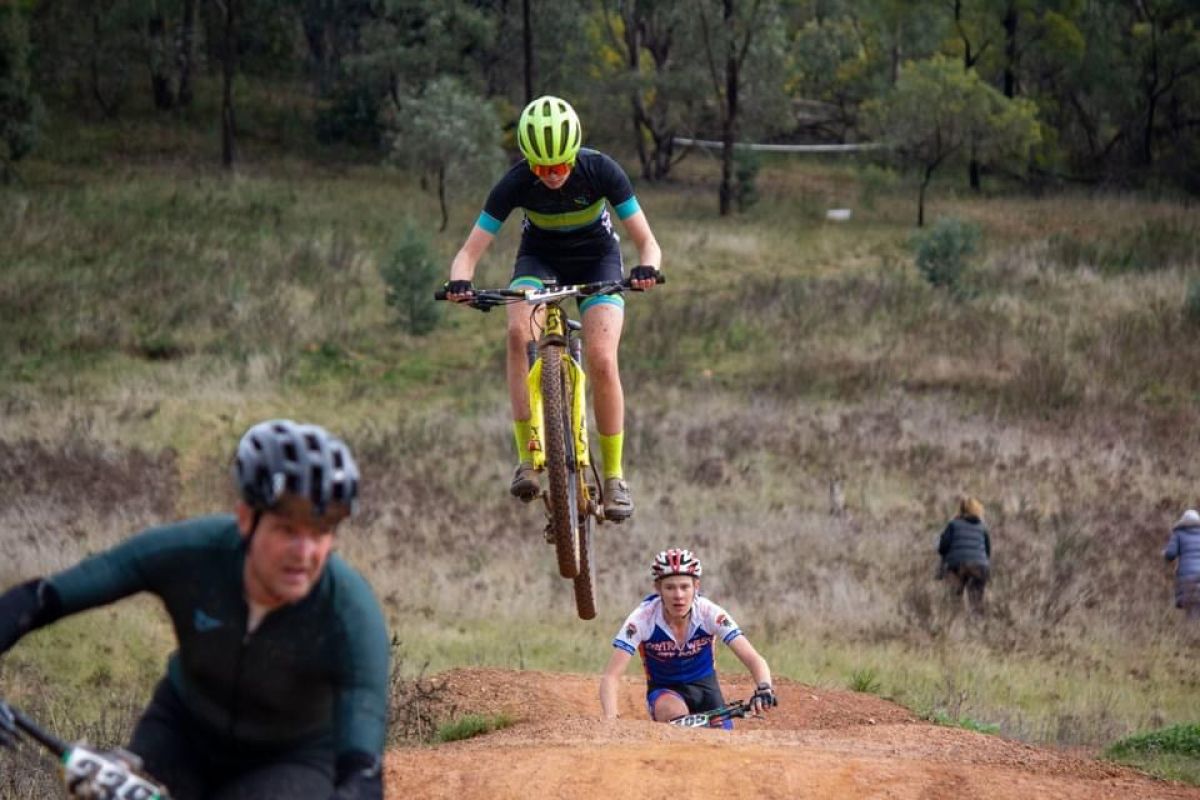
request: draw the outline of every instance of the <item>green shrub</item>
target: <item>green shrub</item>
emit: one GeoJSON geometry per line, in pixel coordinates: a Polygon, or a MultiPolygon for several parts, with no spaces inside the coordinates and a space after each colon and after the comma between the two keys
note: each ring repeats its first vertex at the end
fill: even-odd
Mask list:
{"type": "Polygon", "coordinates": [[[882,688],[877,673],[873,668],[868,667],[857,669],[853,672],[850,677],[849,687],[852,691],[871,694],[878,694],[882,688]]]}
{"type": "Polygon", "coordinates": [[[1111,757],[1119,757],[1137,754],[1146,754],[1167,753],[1200,757],[1200,724],[1193,723],[1177,725],[1151,732],[1132,735],[1118,741],[1109,747],[1105,754],[1111,757]]]}
{"type": "Polygon", "coordinates": [[[971,258],[977,251],[980,239],[980,230],[977,224],[954,217],[942,217],[927,230],[919,232],[912,237],[911,244],[914,250],[917,268],[932,286],[959,290],[971,258]]]}
{"type": "Polygon", "coordinates": [[[470,714],[440,726],[435,737],[437,741],[443,743],[462,740],[485,734],[508,727],[514,724],[515,720],[504,714],[487,716],[476,714],[470,714]]]}
{"type": "Polygon", "coordinates": [[[386,303],[396,310],[401,322],[412,335],[426,335],[436,327],[440,319],[440,309],[433,297],[438,278],[442,271],[429,239],[410,224],[405,226],[400,241],[393,250],[389,258],[380,265],[380,273],[387,287],[386,303]]]}
{"type": "Polygon", "coordinates": [[[1136,734],[1117,741],[1105,751],[1104,756],[1108,759],[1135,767],[1161,778],[1200,785],[1200,724],[1191,723],[1179,725],[1146,733],[1136,734]]]}

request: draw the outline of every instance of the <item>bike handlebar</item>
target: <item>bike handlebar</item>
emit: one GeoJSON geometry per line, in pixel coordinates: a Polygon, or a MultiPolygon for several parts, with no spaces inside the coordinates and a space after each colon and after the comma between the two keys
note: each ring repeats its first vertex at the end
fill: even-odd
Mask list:
{"type": "Polygon", "coordinates": [[[140,773],[141,761],[136,755],[120,750],[109,752],[99,752],[83,744],[71,744],[46,731],[5,701],[0,700],[0,745],[16,746],[18,736],[22,734],[33,740],[50,752],[61,762],[68,793],[73,797],[100,797],[118,800],[170,800],[166,788],[140,773]]]}
{"type": "MultiPolygon", "coordinates": [[[[640,291],[632,287],[632,279],[626,278],[619,281],[604,281],[581,284],[565,285],[549,284],[542,290],[548,294],[559,294],[563,297],[621,293],[627,290],[640,291]]],[[[489,290],[483,289],[473,290],[474,299],[464,302],[464,304],[482,311],[487,311],[496,306],[517,302],[522,299],[529,299],[529,292],[538,290],[519,290],[506,288],[489,290]]],[[[443,288],[434,292],[434,300],[439,301],[447,301],[447,290],[443,288]]],[[[666,284],[666,278],[660,271],[656,276],[656,284],[666,284]]]]}

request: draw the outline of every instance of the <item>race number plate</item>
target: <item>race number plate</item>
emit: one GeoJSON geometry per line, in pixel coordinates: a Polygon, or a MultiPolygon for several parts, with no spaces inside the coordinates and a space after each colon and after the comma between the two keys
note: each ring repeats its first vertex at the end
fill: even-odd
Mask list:
{"type": "Polygon", "coordinates": [[[159,787],[132,773],[126,765],[119,761],[81,746],[75,746],[64,757],[64,778],[71,796],[88,800],[166,800],[159,787]]]}

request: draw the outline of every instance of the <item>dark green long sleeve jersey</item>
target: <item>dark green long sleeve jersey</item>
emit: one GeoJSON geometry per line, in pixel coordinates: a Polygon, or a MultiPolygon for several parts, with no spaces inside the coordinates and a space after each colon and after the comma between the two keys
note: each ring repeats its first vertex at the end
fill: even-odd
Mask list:
{"type": "Polygon", "coordinates": [[[280,749],[317,740],[331,740],[337,756],[353,751],[380,755],[384,745],[389,669],[389,639],[381,609],[367,582],[337,554],[331,555],[317,584],[303,601],[270,612],[252,634],[247,632],[248,607],[244,597],[243,574],[245,551],[233,516],[209,516],[151,529],[48,579],[60,597],[64,614],[76,613],[146,590],[161,598],[172,621],[179,645],[168,661],[168,678],[186,707],[206,729],[235,743],[280,749]]]}

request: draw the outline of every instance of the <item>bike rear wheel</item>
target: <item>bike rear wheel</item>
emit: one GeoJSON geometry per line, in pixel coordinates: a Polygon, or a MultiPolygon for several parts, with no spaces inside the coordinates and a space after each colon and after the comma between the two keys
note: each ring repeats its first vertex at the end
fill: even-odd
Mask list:
{"type": "Polygon", "coordinates": [[[547,502],[550,528],[555,547],[560,576],[573,579],[580,573],[579,506],[577,468],[571,422],[571,415],[563,345],[553,344],[542,348],[543,359],[541,381],[545,435],[546,469],[548,476],[547,502]]]}

